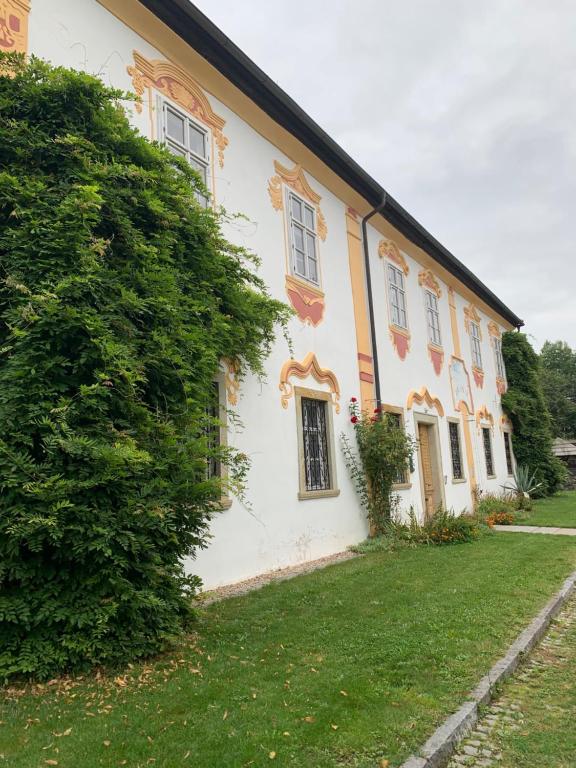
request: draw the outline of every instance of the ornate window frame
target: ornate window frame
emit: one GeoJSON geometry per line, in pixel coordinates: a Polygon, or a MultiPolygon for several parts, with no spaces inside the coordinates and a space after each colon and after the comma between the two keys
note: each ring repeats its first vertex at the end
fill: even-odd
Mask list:
{"type": "Polygon", "coordinates": [[[298,466],[299,482],[298,499],[302,501],[314,499],[335,497],[340,494],[337,481],[336,458],[332,409],[328,405],[332,403],[332,394],[328,392],[301,387],[294,387],[295,407],[297,423],[298,457],[298,466]],[[319,490],[308,490],[306,484],[304,436],[302,413],[302,398],[323,401],[325,405],[326,438],[328,450],[328,462],[330,477],[330,488],[319,490]]]}
{"type": "Polygon", "coordinates": [[[464,308],[465,327],[470,339],[470,350],[472,365],[472,372],[475,383],[478,388],[482,389],[484,382],[484,371],[481,346],[483,340],[482,329],[482,320],[477,308],[472,303],[464,308]],[[473,331],[473,325],[478,329],[478,335],[477,339],[480,349],[479,356],[480,354],[481,367],[475,363],[473,346],[475,337],[473,331]]]}
{"type": "Polygon", "coordinates": [[[331,370],[322,368],[319,363],[314,353],[309,352],[301,363],[294,359],[291,359],[285,362],[281,370],[279,388],[281,392],[281,404],[284,409],[288,409],[288,402],[294,393],[294,387],[290,380],[294,376],[301,379],[305,379],[311,376],[319,383],[324,383],[328,385],[330,390],[330,399],[336,413],[340,413],[340,389],[338,381],[335,375],[331,370]]]}
{"type": "Polygon", "coordinates": [[[406,279],[410,271],[407,261],[401,253],[397,245],[391,240],[387,239],[383,239],[379,241],[378,252],[379,257],[383,259],[385,270],[385,275],[387,298],[387,305],[389,324],[389,335],[395,350],[401,360],[405,360],[406,356],[410,350],[411,337],[408,308],[406,279]],[[392,320],[391,306],[390,299],[390,291],[389,272],[387,267],[389,263],[403,274],[404,278],[404,290],[406,319],[407,327],[405,328],[396,324],[392,320]]]}
{"type": "Polygon", "coordinates": [[[0,3],[0,13],[4,12],[3,16],[0,16],[0,51],[7,53],[27,53],[28,45],[28,22],[31,6],[29,0],[3,0],[0,3]]]}
{"type": "Polygon", "coordinates": [[[268,180],[268,192],[272,206],[277,212],[282,210],[285,242],[285,290],[292,306],[303,323],[316,327],[323,321],[325,307],[325,296],[322,286],[323,258],[320,241],[325,242],[327,235],[327,225],[320,204],[322,198],[310,185],[301,165],[297,163],[290,169],[276,160],[274,164],[275,174],[268,180]],[[288,207],[288,195],[290,191],[316,210],[316,228],[317,264],[319,281],[317,285],[294,273],[292,265],[292,252],[290,224],[290,213],[288,207]]]}
{"type": "Polygon", "coordinates": [[[448,447],[450,462],[452,484],[462,484],[467,482],[467,479],[465,469],[465,458],[463,450],[463,440],[461,423],[461,419],[457,417],[447,417],[448,447]],[[458,438],[458,447],[460,458],[460,463],[462,474],[462,478],[457,478],[454,476],[454,472],[452,452],[452,443],[450,431],[450,424],[455,424],[457,428],[458,438]]]}
{"type": "Polygon", "coordinates": [[[502,333],[500,327],[492,320],[488,325],[488,332],[491,340],[491,344],[493,352],[496,375],[496,387],[499,395],[503,395],[507,389],[507,382],[504,359],[503,359],[501,343],[502,333]],[[500,355],[501,366],[503,375],[500,373],[498,355],[500,355]]]}
{"type": "Polygon", "coordinates": [[[436,375],[440,376],[444,360],[443,334],[440,319],[439,303],[442,293],[438,280],[430,269],[422,269],[418,275],[418,281],[419,285],[422,289],[424,300],[425,319],[427,331],[428,342],[427,346],[429,357],[432,363],[436,375]],[[431,338],[431,325],[429,321],[431,312],[436,312],[438,316],[438,330],[440,337],[440,342],[438,343],[431,338]],[[436,308],[432,309],[428,304],[427,294],[435,298],[436,304],[436,308]]]}

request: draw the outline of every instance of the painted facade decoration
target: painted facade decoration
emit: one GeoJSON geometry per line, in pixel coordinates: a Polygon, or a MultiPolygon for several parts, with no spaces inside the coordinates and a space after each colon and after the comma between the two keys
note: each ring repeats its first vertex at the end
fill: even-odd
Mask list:
{"type": "Polygon", "coordinates": [[[32,13],[27,0],[0,0],[0,49],[26,51],[60,65],[102,72],[106,83],[140,97],[128,117],[135,128],[149,138],[163,140],[164,114],[157,107],[165,99],[196,121],[210,136],[207,155],[214,207],[244,214],[254,226],[249,235],[225,221],[225,237],[255,252],[261,259],[260,274],[275,298],[289,302],[296,312],[289,326],[290,343],[279,333],[261,376],[240,377],[233,363],[223,360],[218,381],[220,404],[227,414],[220,438],[251,458],[246,505],[231,494],[211,522],[211,544],[185,567],[201,577],[207,589],[344,550],[366,537],[370,531],[340,450],[340,434],[354,435],[345,403],[354,396],[370,414],[376,406],[376,357],[380,368],[380,400],[399,417],[411,438],[426,437],[433,468],[427,479],[420,460],[397,490],[404,514],[412,507],[422,520],[427,511],[424,484],[435,484],[432,496],[454,510],[471,509],[478,489],[496,494],[508,479],[504,439],[493,439],[495,476],[487,477],[477,424],[511,430],[502,412],[492,340],[512,325],[449,269],[378,214],[367,222],[366,240],[372,283],[375,342],[371,334],[361,220],[373,207],[332,167],[328,167],[313,144],[305,145],[221,71],[136,0],[32,0],[32,13]],[[289,194],[298,196],[314,211],[318,280],[305,280],[291,268],[289,194]],[[337,485],[312,497],[302,490],[303,416],[314,412],[318,419],[311,429],[325,429],[321,435],[337,485]],[[393,265],[404,300],[402,327],[393,323],[387,273],[393,265]],[[453,480],[449,422],[458,423],[463,475],[453,480]],[[478,342],[484,366],[473,365],[470,322],[485,332],[478,342]],[[438,344],[427,325],[426,291],[433,295],[438,344]]]}
{"type": "Polygon", "coordinates": [[[30,3],[25,0],[0,0],[0,51],[7,53],[26,53],[28,45],[28,18],[30,11],[30,3]]]}

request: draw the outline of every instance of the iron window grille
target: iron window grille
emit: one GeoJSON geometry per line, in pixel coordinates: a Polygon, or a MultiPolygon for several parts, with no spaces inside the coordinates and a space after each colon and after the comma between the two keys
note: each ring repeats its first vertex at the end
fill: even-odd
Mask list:
{"type": "Polygon", "coordinates": [[[327,429],[326,401],[301,397],[303,449],[306,491],[319,491],[331,489],[330,453],[327,429]]]}
{"type": "Polygon", "coordinates": [[[504,441],[506,460],[507,468],[507,472],[509,476],[514,474],[512,453],[511,438],[509,432],[504,432],[504,441]]]}
{"type": "Polygon", "coordinates": [[[494,476],[494,467],[491,441],[490,428],[482,428],[484,451],[486,464],[487,476],[494,476]]]}
{"type": "Polygon", "coordinates": [[[437,346],[441,346],[441,336],[437,296],[430,291],[425,291],[427,322],[428,327],[429,341],[437,346]]]}
{"type": "Polygon", "coordinates": [[[406,299],[404,283],[404,275],[402,271],[391,264],[388,264],[388,284],[392,323],[397,326],[404,329],[408,330],[406,304],[406,299]]]}
{"type": "Polygon", "coordinates": [[[453,479],[458,480],[464,479],[461,448],[459,424],[456,422],[448,421],[449,429],[450,449],[451,453],[452,473],[453,479]]]}
{"type": "Polygon", "coordinates": [[[290,221],[290,232],[292,252],[292,267],[294,274],[314,284],[319,285],[318,255],[316,225],[316,212],[314,208],[296,195],[291,192],[288,195],[288,206],[290,221]]]}

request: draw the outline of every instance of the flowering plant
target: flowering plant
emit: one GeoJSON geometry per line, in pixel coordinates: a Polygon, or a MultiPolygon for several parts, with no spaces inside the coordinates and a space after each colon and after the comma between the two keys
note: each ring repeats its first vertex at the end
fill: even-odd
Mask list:
{"type": "Polygon", "coordinates": [[[393,486],[410,466],[414,447],[414,441],[395,420],[391,415],[383,412],[381,407],[377,406],[370,413],[361,409],[357,400],[354,396],[349,403],[350,419],[355,433],[357,452],[353,449],[347,437],[342,434],[342,444],[345,460],[362,504],[366,511],[371,524],[372,533],[380,535],[390,520],[393,503],[392,494],[393,486]]]}

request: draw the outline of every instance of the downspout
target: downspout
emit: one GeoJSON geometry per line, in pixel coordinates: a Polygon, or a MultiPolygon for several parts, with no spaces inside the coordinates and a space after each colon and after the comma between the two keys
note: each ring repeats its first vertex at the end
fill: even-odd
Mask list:
{"type": "Polygon", "coordinates": [[[380,408],[381,402],[381,398],[379,368],[373,300],[372,291],[367,232],[367,223],[370,218],[379,213],[385,208],[387,198],[385,192],[381,203],[371,211],[363,218],[361,223],[364,257],[369,318],[375,388],[376,406],[380,408]]]}

